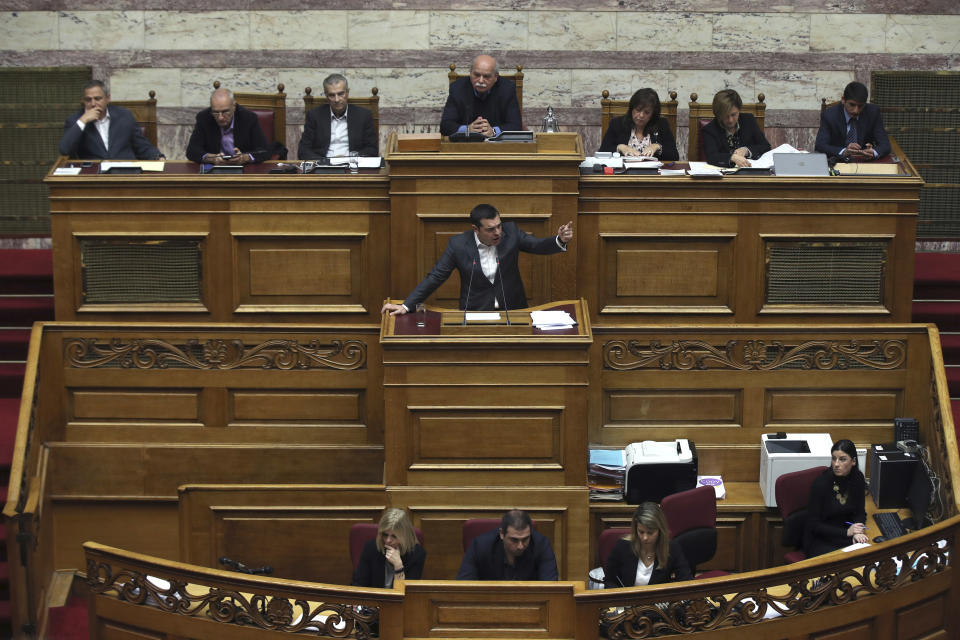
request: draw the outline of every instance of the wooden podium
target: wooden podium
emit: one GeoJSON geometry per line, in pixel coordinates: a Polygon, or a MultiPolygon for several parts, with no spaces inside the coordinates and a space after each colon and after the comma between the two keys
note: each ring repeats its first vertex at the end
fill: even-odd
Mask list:
{"type": "Polygon", "coordinates": [[[501,322],[464,323],[463,312],[429,308],[421,328],[415,314],[384,316],[381,333],[384,370],[385,419],[385,485],[472,486],[586,486],[586,439],[589,348],[593,340],[586,303],[580,299],[509,311],[511,325],[501,322]],[[563,309],[578,322],[572,329],[553,331],[540,330],[530,324],[531,309],[563,309]]]}

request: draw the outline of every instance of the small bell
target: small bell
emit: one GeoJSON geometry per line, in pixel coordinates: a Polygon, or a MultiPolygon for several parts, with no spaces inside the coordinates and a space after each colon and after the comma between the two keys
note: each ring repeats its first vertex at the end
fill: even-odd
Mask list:
{"type": "Polygon", "coordinates": [[[559,131],[559,124],[554,114],[552,107],[548,107],[547,112],[543,119],[542,131],[545,132],[554,133],[559,131]]]}

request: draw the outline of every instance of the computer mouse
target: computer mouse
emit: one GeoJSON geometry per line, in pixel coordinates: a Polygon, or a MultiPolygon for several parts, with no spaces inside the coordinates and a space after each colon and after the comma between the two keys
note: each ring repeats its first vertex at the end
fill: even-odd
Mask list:
{"type": "Polygon", "coordinates": [[[880,535],[881,536],[876,536],[873,540],[874,543],[881,543],[887,540],[888,539],[884,536],[880,535]]]}

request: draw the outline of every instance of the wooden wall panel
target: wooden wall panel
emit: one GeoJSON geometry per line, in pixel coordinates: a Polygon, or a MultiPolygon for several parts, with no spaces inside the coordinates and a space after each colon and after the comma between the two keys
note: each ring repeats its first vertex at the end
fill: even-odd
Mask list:
{"type": "Polygon", "coordinates": [[[903,399],[901,390],[853,390],[833,388],[819,392],[805,391],[769,390],[767,404],[769,426],[786,426],[796,424],[814,424],[842,426],[856,425],[869,426],[889,426],[893,417],[902,416],[903,399]]]}
{"type": "Polygon", "coordinates": [[[101,421],[125,421],[145,423],[170,422],[197,424],[201,422],[200,392],[196,390],[139,390],[103,389],[67,389],[71,409],[68,423],[73,424],[101,421]]]}
{"type": "Polygon", "coordinates": [[[637,389],[612,391],[607,395],[605,425],[614,426],[620,424],[645,425],[682,424],[690,426],[740,426],[742,422],[742,393],[738,390],[711,389],[707,390],[691,389],[669,389],[657,390],[637,389]]]}
{"type": "Polygon", "coordinates": [[[342,485],[336,486],[310,485],[288,486],[242,484],[238,485],[188,485],[180,488],[180,557],[182,561],[218,568],[218,558],[225,555],[250,566],[270,565],[275,568],[274,577],[349,585],[352,574],[349,549],[349,530],[354,523],[376,523],[388,505],[383,485],[342,485]]]}
{"type": "Polygon", "coordinates": [[[600,233],[600,294],[595,312],[603,319],[604,314],[619,313],[733,313],[734,253],[732,236],[685,235],[681,233],[668,236],[642,233],[600,233]]]}
{"type": "Polygon", "coordinates": [[[185,483],[312,483],[374,484],[382,482],[383,450],[380,445],[212,445],[159,443],[155,444],[49,443],[51,476],[46,487],[55,496],[152,497],[171,497],[176,495],[177,487],[185,483]]]}
{"type": "Polygon", "coordinates": [[[231,407],[229,422],[232,425],[247,423],[268,424],[311,424],[348,423],[361,426],[365,419],[365,390],[321,391],[307,391],[241,390],[235,389],[230,391],[231,407]]]}
{"type": "Polygon", "coordinates": [[[956,620],[957,615],[956,606],[956,601],[951,602],[946,593],[938,593],[927,599],[913,603],[900,609],[895,612],[895,624],[898,638],[922,638],[932,640],[946,640],[949,636],[943,628],[949,626],[949,619],[956,620]]]}

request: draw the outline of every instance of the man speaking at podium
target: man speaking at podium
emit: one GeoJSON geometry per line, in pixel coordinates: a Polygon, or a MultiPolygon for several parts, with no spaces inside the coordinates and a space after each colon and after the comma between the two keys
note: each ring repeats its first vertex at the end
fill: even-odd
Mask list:
{"type": "Polygon", "coordinates": [[[542,239],[523,232],[512,222],[502,223],[497,209],[490,204],[479,204],[470,213],[473,230],[464,232],[451,238],[444,253],[427,275],[401,305],[385,303],[381,311],[400,316],[413,310],[447,280],[456,267],[460,275],[460,294],[459,307],[463,310],[507,310],[527,307],[527,301],[518,266],[519,251],[543,255],[564,252],[573,237],[572,221],[561,226],[556,236],[542,239]]]}

